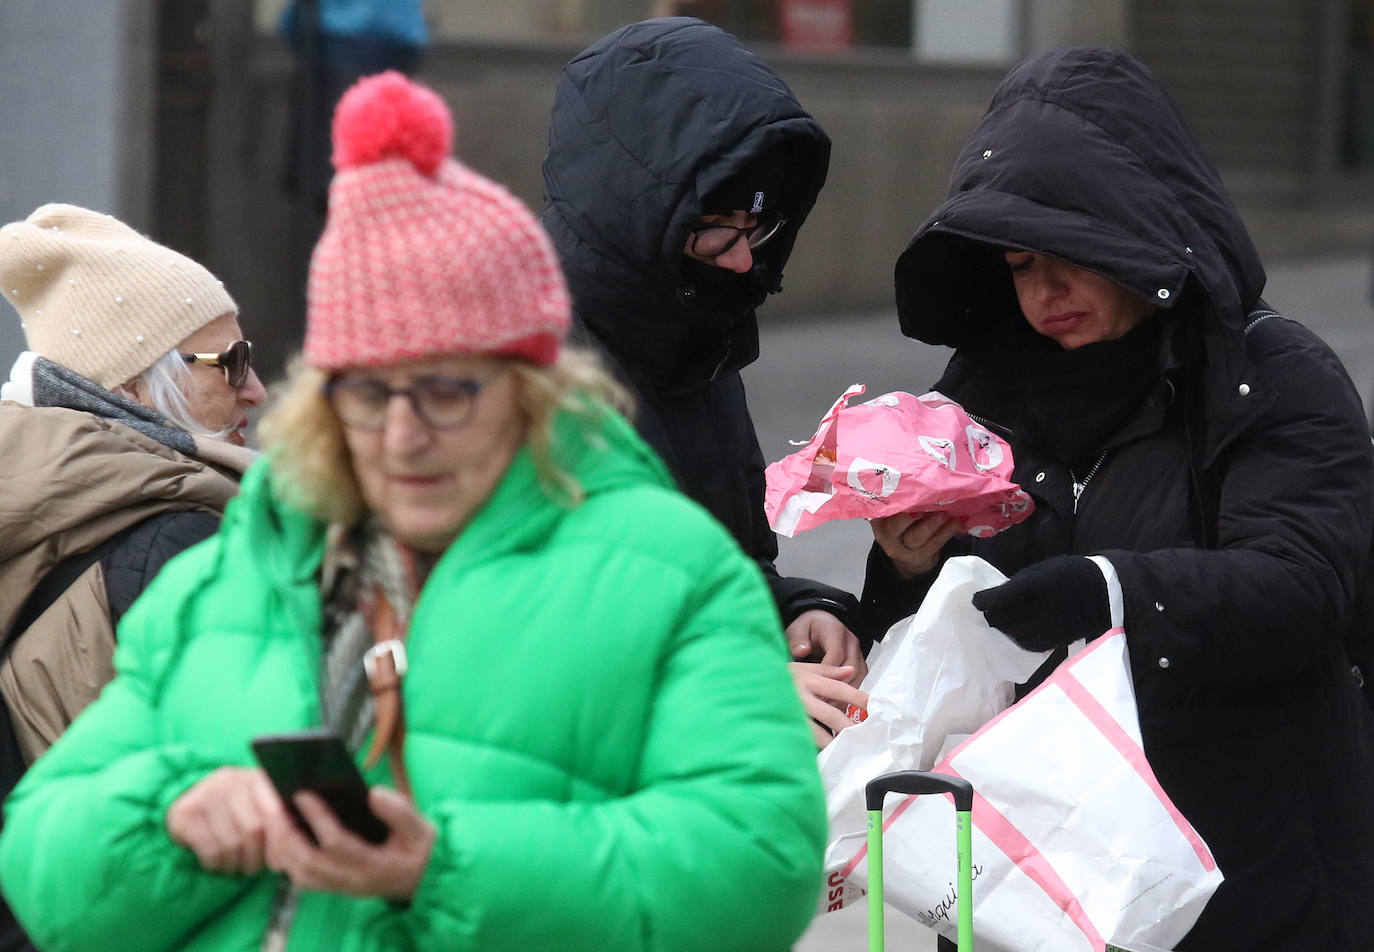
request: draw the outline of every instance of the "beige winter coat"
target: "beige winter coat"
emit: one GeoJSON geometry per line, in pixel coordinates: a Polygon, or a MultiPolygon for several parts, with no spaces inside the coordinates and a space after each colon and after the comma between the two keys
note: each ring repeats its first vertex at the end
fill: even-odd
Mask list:
{"type": "MultiPolygon", "coordinates": [[[[198,510],[221,515],[253,453],[220,441],[198,439],[199,459],[183,455],[126,426],[79,411],[0,403],[0,600],[0,631],[9,632],[31,590],[64,558],[88,550],[149,517],[165,512],[198,510]]],[[[8,706],[21,753],[29,764],[43,752],[114,675],[111,661],[115,640],[103,569],[97,561],[28,627],[0,664],[0,694],[8,706]]]]}

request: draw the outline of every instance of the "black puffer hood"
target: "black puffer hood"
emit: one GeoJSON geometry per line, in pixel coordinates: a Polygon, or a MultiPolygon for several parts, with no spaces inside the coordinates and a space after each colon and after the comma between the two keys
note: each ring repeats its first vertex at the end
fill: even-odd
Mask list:
{"type": "Polygon", "coordinates": [[[666,387],[690,386],[752,361],[758,355],[754,310],[769,292],[776,291],[799,228],[814,204],[828,170],[830,140],[779,77],[736,38],[698,19],[677,17],[649,20],[623,28],[597,42],[566,65],[557,90],[543,172],[546,204],[543,221],[558,248],[582,324],[623,362],[666,387]],[[691,221],[701,214],[703,198],[757,157],[778,147],[792,152],[776,209],[788,219],[781,234],[757,253],[755,271],[739,280],[723,272],[708,295],[687,272],[683,250],[691,221]]]}
{"type": "Polygon", "coordinates": [[[1124,53],[1112,49],[1072,48],[1031,57],[1006,76],[952,171],[948,198],[918,231],[896,266],[896,300],[903,333],[929,343],[975,347],[999,333],[998,323],[1020,316],[999,246],[1038,251],[1096,272],[1166,308],[1172,308],[1184,293],[1206,293],[1198,312],[1212,325],[1202,331],[1210,355],[1240,349],[1244,318],[1258,301],[1266,279],[1255,248],[1211,161],[1163,85],[1148,69],[1124,53]]]}

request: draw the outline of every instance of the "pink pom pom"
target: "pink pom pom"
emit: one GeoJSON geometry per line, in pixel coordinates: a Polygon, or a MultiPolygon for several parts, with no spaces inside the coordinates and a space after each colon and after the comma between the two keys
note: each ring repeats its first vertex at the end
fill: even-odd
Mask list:
{"type": "Polygon", "coordinates": [[[432,174],[451,150],[454,124],[447,106],[438,94],[395,71],[387,71],[358,81],[340,98],[333,120],[333,166],[340,170],[371,164],[389,157],[405,157],[423,173],[432,174]]]}

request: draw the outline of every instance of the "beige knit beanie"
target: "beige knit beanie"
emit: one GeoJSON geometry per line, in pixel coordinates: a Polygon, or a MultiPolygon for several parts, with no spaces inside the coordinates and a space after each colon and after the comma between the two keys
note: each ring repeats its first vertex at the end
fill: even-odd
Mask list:
{"type": "Polygon", "coordinates": [[[19,313],[29,349],[111,390],[137,376],[195,331],[224,314],[238,314],[237,306],[218,280],[198,263],[145,237],[111,216],[67,204],[46,204],[25,219],[0,228],[0,291],[19,313]]]}

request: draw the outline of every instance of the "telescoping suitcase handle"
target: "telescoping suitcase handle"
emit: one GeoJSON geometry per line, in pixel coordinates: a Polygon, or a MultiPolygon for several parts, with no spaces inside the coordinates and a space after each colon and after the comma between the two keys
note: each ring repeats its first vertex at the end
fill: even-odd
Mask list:
{"type": "Polygon", "coordinates": [[[869,940],[870,952],[884,952],[884,929],[882,828],[883,824],[882,807],[887,793],[915,795],[938,793],[952,793],[956,812],[957,870],[957,935],[959,952],[972,952],[971,855],[971,819],[973,792],[971,784],[964,779],[926,771],[902,771],[878,777],[866,784],[868,876],[869,940]]]}

